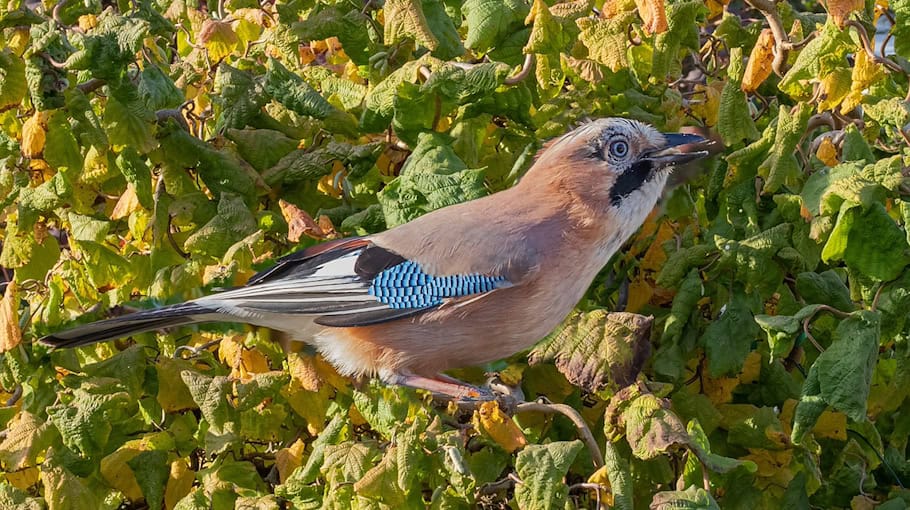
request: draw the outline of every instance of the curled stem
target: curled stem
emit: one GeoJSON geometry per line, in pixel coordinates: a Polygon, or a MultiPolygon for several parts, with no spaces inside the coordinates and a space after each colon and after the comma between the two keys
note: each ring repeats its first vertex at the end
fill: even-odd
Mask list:
{"type": "Polygon", "coordinates": [[[575,425],[579,433],[581,439],[586,445],[591,453],[596,469],[604,465],[604,459],[600,449],[590,429],[579,412],[570,406],[563,404],[548,403],[540,401],[517,404],[516,413],[529,412],[541,412],[549,414],[560,413],[570,419],[575,425]]]}
{"type": "MultiPolygon", "coordinates": [[[[771,0],[745,0],[749,5],[762,13],[765,17],[768,23],[775,41],[774,52],[774,59],[772,63],[772,68],[776,75],[783,77],[787,70],[787,60],[789,51],[795,48],[794,44],[789,40],[789,36],[784,29],[782,20],[774,2],[771,0]]],[[[804,41],[799,44],[804,44],[808,41],[804,41]]]]}
{"type": "Polygon", "coordinates": [[[861,41],[864,50],[868,57],[875,62],[884,66],[893,72],[904,74],[906,75],[906,73],[898,64],[891,60],[876,55],[873,49],[867,32],[864,26],[856,20],[848,20],[844,22],[844,26],[853,28],[857,33],[861,41]]]}
{"type": "Polygon", "coordinates": [[[535,58],[534,54],[530,53],[525,55],[525,59],[519,72],[513,76],[507,77],[503,83],[510,86],[516,85],[528,77],[535,63],[535,58]]]}

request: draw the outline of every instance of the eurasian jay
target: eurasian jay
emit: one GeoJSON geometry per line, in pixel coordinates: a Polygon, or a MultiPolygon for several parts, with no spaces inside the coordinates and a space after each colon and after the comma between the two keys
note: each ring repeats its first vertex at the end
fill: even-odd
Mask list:
{"type": "Polygon", "coordinates": [[[375,235],[331,241],[285,256],[275,266],[256,275],[244,286],[178,304],[79,326],[41,339],[43,343],[58,347],[74,347],[156,329],[205,322],[243,322],[283,331],[295,340],[310,343],[344,375],[377,377],[387,383],[420,388],[452,398],[479,398],[487,393],[440,373],[451,368],[482,364],[525,350],[553,330],[572,310],[609,259],[641,225],[660,197],[671,167],[702,158],[708,153],[684,147],[705,141],[696,135],[664,134],[641,122],[616,117],[592,121],[548,143],[519,183],[511,188],[479,199],[433,211],[410,222],[375,235]]]}

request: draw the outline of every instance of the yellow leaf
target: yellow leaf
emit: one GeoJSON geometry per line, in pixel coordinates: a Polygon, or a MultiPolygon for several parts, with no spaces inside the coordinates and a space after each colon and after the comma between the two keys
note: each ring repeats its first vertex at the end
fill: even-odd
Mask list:
{"type": "Polygon", "coordinates": [[[156,365],[158,377],[158,389],[157,400],[159,404],[166,413],[170,413],[198,408],[180,374],[184,370],[189,370],[193,368],[190,362],[161,355],[156,365]]]}
{"type": "Polygon", "coordinates": [[[138,197],[132,184],[128,183],[126,189],[117,202],[111,214],[111,220],[118,220],[130,216],[132,213],[141,208],[138,197]]]}
{"type": "Polygon", "coordinates": [[[210,58],[213,62],[217,62],[230,55],[235,51],[240,51],[240,42],[230,23],[209,18],[204,21],[198,35],[200,43],[206,47],[210,58]]]}
{"type": "Polygon", "coordinates": [[[838,412],[828,411],[824,411],[821,415],[813,428],[813,433],[816,438],[828,438],[843,441],[847,441],[847,418],[845,414],[838,412]]]}
{"type": "Polygon", "coordinates": [[[5,473],[6,480],[12,485],[23,491],[27,491],[38,482],[41,473],[37,467],[29,467],[19,471],[5,473]]]}
{"type": "Polygon", "coordinates": [[[100,149],[93,145],[88,148],[83,164],[83,172],[81,178],[85,183],[101,183],[111,175],[109,174],[107,148],[100,149]]]}
{"type": "Polygon", "coordinates": [[[884,73],[882,65],[877,63],[863,51],[856,51],[855,63],[851,73],[850,90],[841,105],[841,112],[847,114],[859,105],[862,100],[863,95],[863,91],[883,77],[884,73]]]}
{"type": "Polygon", "coordinates": [[[287,354],[288,370],[292,380],[297,382],[301,388],[307,391],[318,392],[325,382],[319,377],[319,372],[316,365],[315,357],[295,352],[287,354]]]}
{"type": "Polygon", "coordinates": [[[78,25],[81,30],[87,32],[94,28],[97,24],[97,17],[93,14],[87,14],[78,17],[78,25]]]}
{"type": "Polygon", "coordinates": [[[668,29],[664,0],[634,0],[643,22],[643,28],[647,34],[659,34],[667,31],[668,29]]]}
{"type": "MultiPolygon", "coordinates": [[[[587,482],[600,485],[606,487],[611,487],[609,479],[608,470],[607,466],[601,466],[588,478],[587,482]]],[[[613,493],[610,491],[602,495],[604,503],[609,507],[613,507],[614,503],[613,493]]]]}
{"type": "Polygon", "coordinates": [[[165,509],[172,510],[181,499],[190,493],[195,477],[195,472],[190,469],[187,462],[182,457],[173,461],[170,466],[170,474],[166,485],[164,498],[165,502],[165,509]]]}
{"type": "Polygon", "coordinates": [[[227,365],[231,368],[231,377],[239,379],[249,379],[251,374],[268,372],[270,370],[267,358],[259,351],[255,349],[248,349],[243,343],[244,335],[240,334],[228,336],[221,341],[219,348],[219,358],[227,365]]]}
{"type": "Polygon", "coordinates": [[[629,294],[627,305],[625,311],[632,313],[638,313],[644,306],[648,304],[654,294],[654,290],[651,284],[645,280],[644,272],[638,272],[631,281],[629,285],[628,296],[629,294]]]}
{"type": "Polygon", "coordinates": [[[18,307],[19,301],[17,294],[17,286],[14,280],[8,283],[8,284],[2,300],[0,300],[0,353],[7,352],[17,347],[21,342],[21,331],[19,325],[18,307]]]}
{"type": "Polygon", "coordinates": [[[751,384],[759,380],[761,369],[761,354],[757,351],[751,351],[745,359],[742,371],[739,375],[739,380],[741,384],[751,384]]]}
{"type": "Polygon", "coordinates": [[[294,470],[301,465],[305,446],[302,440],[298,438],[290,447],[280,449],[276,454],[275,459],[275,464],[278,470],[281,483],[284,483],[294,470]]]}
{"type": "Polygon", "coordinates": [[[102,459],[100,465],[100,471],[102,476],[110,486],[120,491],[132,502],[136,502],[143,499],[143,495],[135,477],[134,473],[127,463],[141,453],[143,450],[130,444],[138,442],[136,441],[129,441],[119,449],[102,459]]]}
{"type": "Polygon", "coordinates": [[[26,158],[36,158],[40,156],[45,146],[46,136],[46,129],[47,113],[37,111],[23,124],[22,135],[21,153],[26,158]]]}
{"type": "Polygon", "coordinates": [[[721,15],[724,11],[724,7],[729,4],[729,0],[706,0],[706,4],[708,8],[709,12],[708,17],[709,20],[713,19],[721,15]]]}
{"type": "Polygon", "coordinates": [[[717,124],[720,110],[720,100],[725,83],[724,81],[714,80],[707,86],[698,83],[695,87],[695,91],[703,93],[705,99],[691,105],[692,113],[704,120],[706,126],[711,127],[717,124]]]}
{"type": "Polygon", "coordinates": [[[739,378],[722,378],[714,379],[707,375],[703,375],[704,380],[704,384],[702,389],[704,393],[714,405],[729,403],[732,401],[732,395],[733,391],[740,383],[739,378]]]}
{"type": "Polygon", "coordinates": [[[837,149],[829,136],[822,139],[822,140],[816,152],[816,156],[828,167],[833,167],[840,163],[837,158],[837,149]]]}
{"type": "Polygon", "coordinates": [[[474,412],[473,421],[475,429],[487,435],[508,452],[511,453],[527,445],[527,440],[513,420],[502,412],[497,402],[490,401],[482,403],[479,409],[474,412]]]}
{"type": "Polygon", "coordinates": [[[773,35],[770,29],[763,29],[755,45],[752,49],[742,81],[741,90],[747,93],[752,93],[770,76],[772,69],[774,40],[773,35]]]}
{"type": "Polygon", "coordinates": [[[836,108],[844,99],[851,90],[851,83],[850,72],[844,68],[836,68],[821,79],[820,85],[823,92],[822,99],[819,103],[817,109],[818,112],[836,108]]]}
{"type": "Polygon", "coordinates": [[[839,28],[843,28],[845,22],[853,12],[859,11],[864,8],[864,0],[827,0],[826,4],[829,14],[839,28]]]}
{"type": "Polygon", "coordinates": [[[30,41],[30,31],[28,27],[19,27],[15,28],[8,28],[7,46],[12,50],[15,55],[21,57],[28,46],[30,41]]]}

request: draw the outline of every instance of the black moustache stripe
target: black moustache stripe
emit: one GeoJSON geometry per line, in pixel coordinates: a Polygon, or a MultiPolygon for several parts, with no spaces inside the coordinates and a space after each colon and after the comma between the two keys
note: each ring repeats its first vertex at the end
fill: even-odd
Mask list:
{"type": "Polygon", "coordinates": [[[622,200],[638,189],[654,175],[654,166],[652,161],[646,159],[635,162],[626,170],[619,174],[610,192],[610,201],[613,206],[619,206],[622,200]]]}

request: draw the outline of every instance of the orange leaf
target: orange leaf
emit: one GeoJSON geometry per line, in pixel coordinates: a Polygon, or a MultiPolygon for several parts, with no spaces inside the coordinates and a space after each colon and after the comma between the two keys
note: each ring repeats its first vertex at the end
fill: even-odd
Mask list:
{"type": "Polygon", "coordinates": [[[178,458],[171,463],[169,476],[165,490],[165,506],[166,510],[172,510],[181,499],[191,492],[196,473],[190,469],[188,463],[182,458],[178,458]]]}
{"type": "Polygon", "coordinates": [[[16,283],[13,281],[9,282],[2,300],[0,300],[0,353],[7,352],[17,347],[21,341],[21,331],[19,326],[18,307],[18,301],[16,283]]]}
{"type": "Polygon", "coordinates": [[[289,226],[288,239],[292,242],[298,242],[303,234],[316,239],[322,239],[326,237],[326,233],[322,230],[317,222],[305,211],[286,201],[281,198],[279,205],[283,215],[289,226]]]}
{"type": "Polygon", "coordinates": [[[475,429],[484,433],[492,439],[510,454],[528,444],[526,438],[512,419],[501,411],[497,402],[490,401],[482,404],[479,409],[474,412],[473,421],[475,429]]]}
{"type": "Polygon", "coordinates": [[[816,156],[828,167],[833,167],[839,164],[837,157],[837,149],[829,136],[822,139],[822,140],[816,152],[816,156]]]}
{"type": "Polygon", "coordinates": [[[663,0],[634,0],[638,10],[639,14],[643,21],[643,28],[647,34],[659,34],[668,31],[668,25],[666,15],[665,5],[663,0]]]}
{"type": "Polygon", "coordinates": [[[827,0],[826,6],[830,15],[835,23],[839,28],[843,28],[845,22],[853,12],[859,11],[864,8],[864,4],[863,0],[827,0]]]}
{"type": "Polygon", "coordinates": [[[275,464],[278,470],[281,483],[284,483],[294,470],[302,464],[302,456],[306,445],[298,438],[290,447],[281,449],[276,453],[275,460],[275,464]]]}
{"type": "Polygon", "coordinates": [[[750,54],[741,87],[742,90],[747,93],[753,93],[770,75],[772,70],[774,39],[773,35],[770,29],[763,29],[757,41],[750,54]]]}
{"type": "Polygon", "coordinates": [[[36,111],[23,125],[21,151],[22,155],[27,158],[34,158],[39,157],[45,147],[46,135],[46,130],[45,125],[47,117],[46,113],[36,111]]]}

